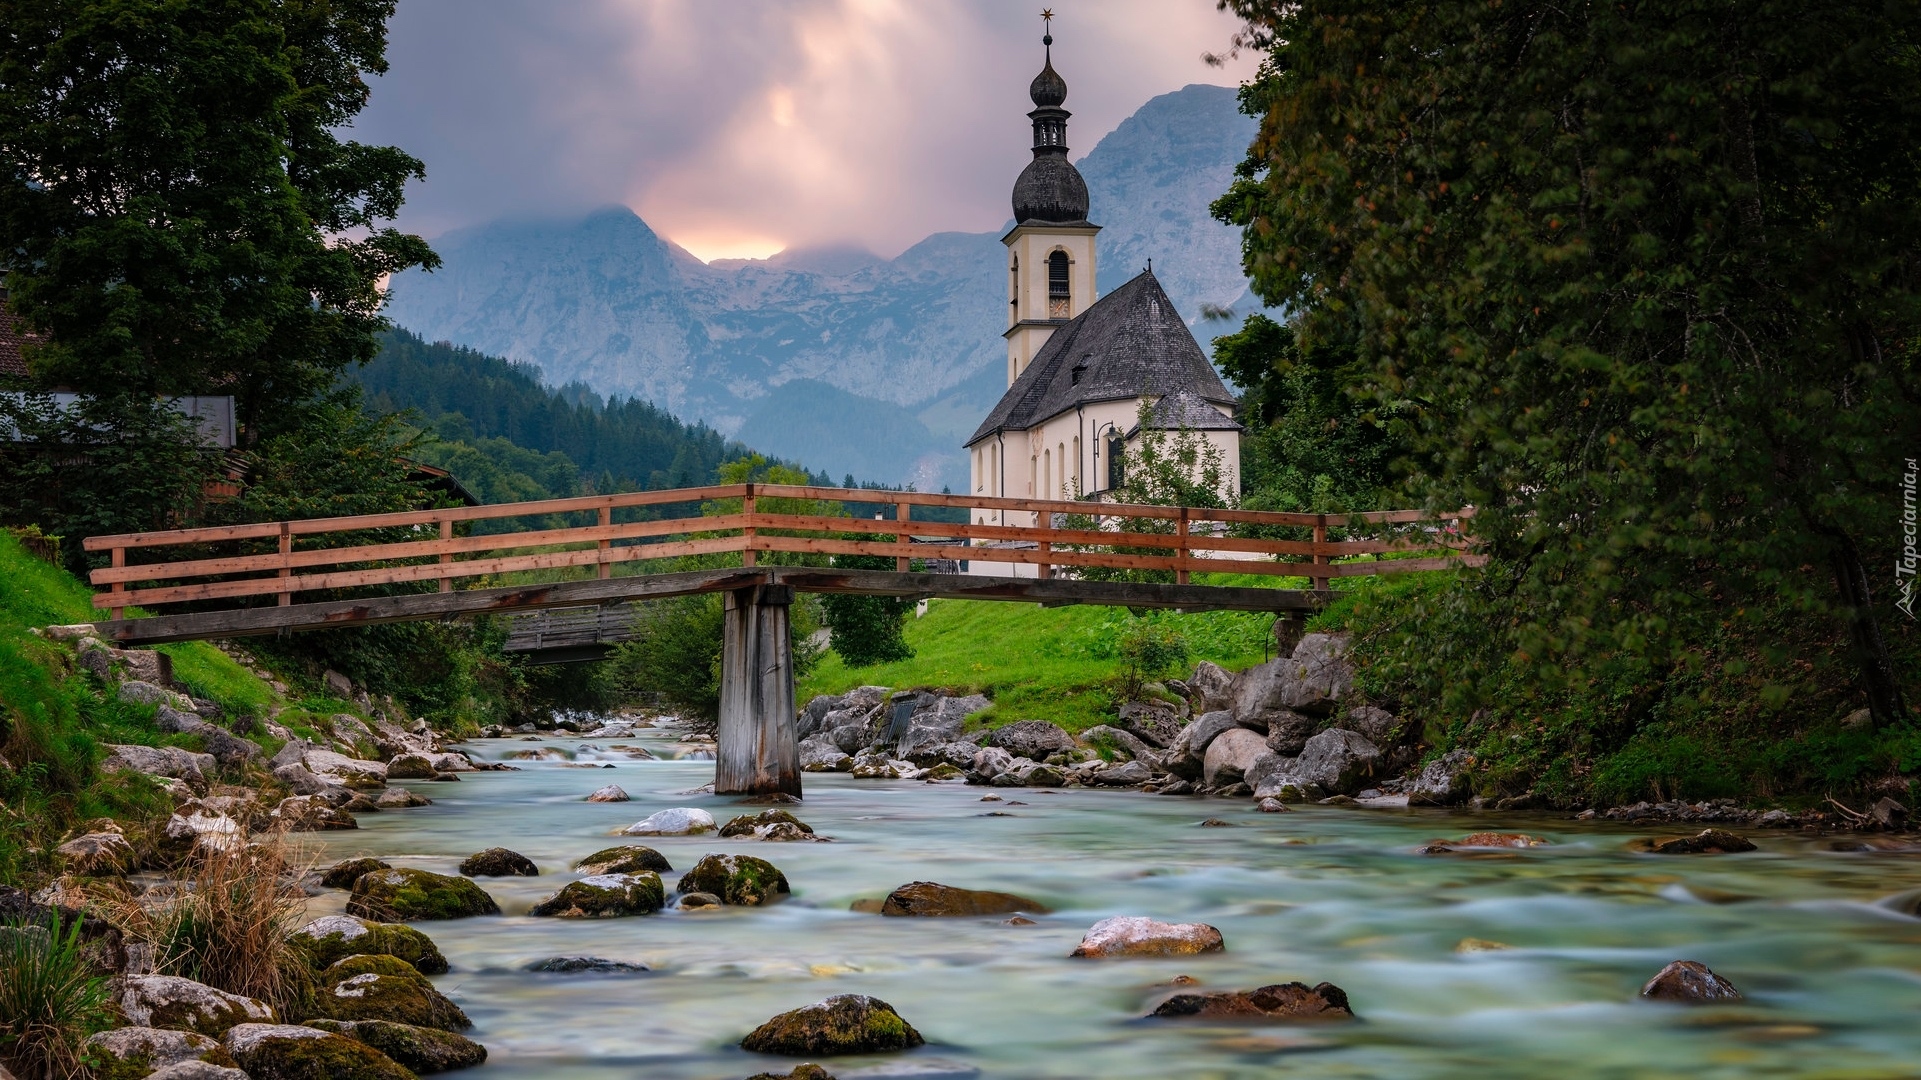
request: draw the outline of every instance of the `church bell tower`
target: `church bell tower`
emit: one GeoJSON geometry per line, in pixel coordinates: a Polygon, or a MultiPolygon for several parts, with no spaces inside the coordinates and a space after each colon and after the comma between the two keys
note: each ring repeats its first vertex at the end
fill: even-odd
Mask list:
{"type": "Polygon", "coordinates": [[[1045,64],[1030,86],[1033,156],[1016,181],[1011,201],[1016,225],[1001,240],[1008,250],[1008,386],[1012,386],[1056,328],[1088,308],[1095,300],[1097,226],[1088,221],[1089,198],[1085,182],[1067,156],[1066,127],[1070,113],[1062,107],[1067,93],[1066,83],[1051,65],[1051,12],[1043,12],[1045,64]]]}

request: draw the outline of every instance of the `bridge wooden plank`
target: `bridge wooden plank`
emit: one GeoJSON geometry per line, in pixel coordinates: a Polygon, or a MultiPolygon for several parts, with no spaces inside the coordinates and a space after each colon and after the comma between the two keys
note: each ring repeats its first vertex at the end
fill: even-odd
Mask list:
{"type": "MultiPolygon", "coordinates": [[[[290,523],[295,536],[434,524],[441,520],[464,521],[548,515],[562,513],[681,503],[742,496],[748,485],[733,484],[502,504],[297,520],[290,523]]],[[[198,543],[279,535],[280,523],[269,523],[86,537],[82,548],[89,551],[198,543]]]]}
{"type": "Polygon", "coordinates": [[[345,547],[298,550],[287,554],[274,553],[102,568],[89,572],[93,584],[155,580],[178,577],[220,575],[348,563],[381,561],[642,538],[680,533],[721,532],[739,529],[748,522],[745,514],[711,517],[683,518],[621,524],[345,547]]]}
{"type": "Polygon", "coordinates": [[[1332,594],[1299,590],[1001,577],[797,567],[764,567],[692,571],[644,576],[549,583],[540,585],[246,608],[98,622],[95,626],[105,639],[130,645],[251,636],[347,626],[633,601],[779,582],[804,591],[1041,603],[1082,603],[1185,610],[1314,611],[1326,605],[1332,594]]]}
{"type": "Polygon", "coordinates": [[[536,570],[558,569],[596,565],[602,560],[621,562],[738,551],[741,540],[736,536],[673,542],[617,549],[609,553],[591,549],[467,561],[450,564],[418,564],[293,577],[255,578],[96,594],[96,607],[106,607],[108,599],[118,607],[280,593],[363,587],[536,570]]]}
{"type": "Polygon", "coordinates": [[[287,630],[297,631],[437,618],[444,619],[505,612],[666,597],[742,587],[766,582],[766,571],[726,568],[623,578],[594,579],[448,593],[430,593],[156,616],[95,623],[106,640],[146,644],[272,634],[287,630]]]}

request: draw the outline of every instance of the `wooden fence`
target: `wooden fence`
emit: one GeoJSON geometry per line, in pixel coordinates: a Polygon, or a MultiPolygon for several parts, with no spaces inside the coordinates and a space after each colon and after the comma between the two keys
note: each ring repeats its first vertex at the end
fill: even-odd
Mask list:
{"type": "Polygon", "coordinates": [[[296,594],[432,581],[445,593],[461,578],[591,567],[604,579],[622,562],[737,552],[746,567],[764,553],[891,556],[901,572],[915,559],[941,558],[1034,566],[1041,578],[1093,568],[1170,573],[1179,584],[1198,572],[1303,576],[1324,590],[1332,577],[1451,568],[1480,562],[1449,524],[1471,515],[1471,510],[1438,516],[1419,511],[1313,514],[1005,498],[762,484],[736,484],[519,503],[102,536],[85,539],[86,551],[110,553],[110,566],[92,571],[96,605],[118,619],[126,607],[270,596],[289,606],[296,594]],[[486,520],[596,514],[594,525],[457,535],[457,527],[486,520]],[[775,500],[802,500],[804,510],[823,511],[822,503],[874,503],[883,498],[894,504],[894,519],[866,519],[797,512],[775,500]],[[724,501],[720,513],[615,523],[615,513],[724,501]],[[915,521],[915,506],[967,509],[971,523],[915,521]],[[128,554],[183,547],[196,557],[134,563],[128,554]],[[1302,530],[1305,539],[1273,539],[1249,534],[1262,529],[1302,530]],[[1330,530],[1377,533],[1366,539],[1329,539],[1330,530]],[[238,548],[233,554],[204,554],[202,548],[238,548]]]}

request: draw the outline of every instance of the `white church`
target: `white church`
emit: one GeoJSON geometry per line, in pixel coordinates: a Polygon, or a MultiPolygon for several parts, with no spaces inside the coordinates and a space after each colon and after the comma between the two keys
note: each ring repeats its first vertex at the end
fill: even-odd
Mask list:
{"type": "MultiPolygon", "coordinates": [[[[1090,222],[1088,186],[1066,155],[1066,83],[1052,67],[1049,34],[1046,64],[1030,85],[1033,157],[1013,186],[1014,227],[1002,238],[1008,252],[1007,392],[968,440],[972,489],[976,495],[1060,500],[1100,496],[1116,485],[1126,447],[1140,437],[1142,403],[1148,404],[1147,427],[1197,432],[1220,450],[1229,492],[1239,491],[1240,425],[1232,418],[1236,402],[1150,269],[1101,298],[1095,295],[1098,226],[1090,222]]],[[[1024,524],[978,510],[975,523],[1024,524]]]]}

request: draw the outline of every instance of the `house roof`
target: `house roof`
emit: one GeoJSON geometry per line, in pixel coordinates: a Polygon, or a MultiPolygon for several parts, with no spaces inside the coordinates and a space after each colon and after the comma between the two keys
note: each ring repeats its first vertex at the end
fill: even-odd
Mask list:
{"type": "Polygon", "coordinates": [[[1189,389],[1183,388],[1163,396],[1150,408],[1144,424],[1138,424],[1127,433],[1130,438],[1144,427],[1151,430],[1182,430],[1195,431],[1218,430],[1242,430],[1242,426],[1189,389]]]}
{"type": "Polygon", "coordinates": [[[1160,397],[1184,390],[1203,402],[1231,406],[1237,401],[1221,380],[1151,270],[1130,280],[1055,330],[1026,369],[965,444],[969,446],[997,432],[1028,430],[1076,406],[1143,396],[1160,397]],[[1077,378],[1074,369],[1084,364],[1077,378]]]}
{"type": "Polygon", "coordinates": [[[24,324],[7,308],[5,290],[0,288],[0,379],[26,379],[29,374],[22,347],[27,344],[41,342],[40,336],[26,331],[24,324]]]}

